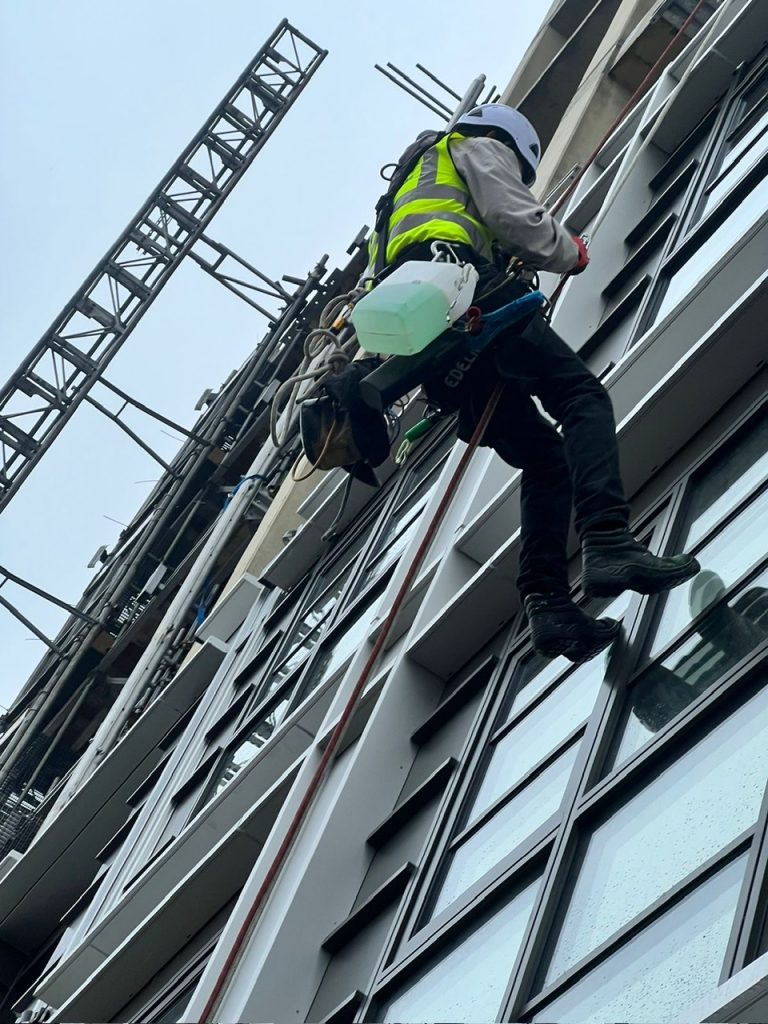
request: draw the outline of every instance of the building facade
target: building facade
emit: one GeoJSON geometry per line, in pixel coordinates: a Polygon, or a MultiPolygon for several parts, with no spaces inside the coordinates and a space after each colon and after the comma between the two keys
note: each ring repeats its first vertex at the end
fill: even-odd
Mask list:
{"type": "MultiPolygon", "coordinates": [[[[320,791],[222,989],[212,1019],[334,1021],[759,1021],[768,1019],[768,375],[768,13],[762,0],[726,0],[712,4],[637,106],[605,144],[562,217],[591,238],[589,272],[567,285],[552,323],[602,378],[612,397],[635,530],[656,551],[691,550],[704,568],[690,584],[653,599],[630,594],[586,607],[623,620],[622,636],[609,653],[579,667],[533,654],[514,584],[518,558],[520,477],[484,447],[476,453],[416,578],[320,791]]],[[[404,469],[386,466],[382,488],[356,490],[332,541],[324,536],[338,509],[342,475],[326,474],[298,497],[288,482],[244,552],[229,587],[197,630],[195,651],[41,829],[30,848],[0,863],[0,931],[9,997],[22,1020],[199,1021],[462,450],[448,421],[417,444],[404,469]]],[[[556,110],[541,186],[546,192],[600,136],[695,4],[562,2],[555,4],[505,97],[531,112],[556,110]]],[[[572,581],[579,597],[579,563],[573,538],[572,581]]],[[[404,424],[420,418],[417,405],[403,413],[404,424]]]]}

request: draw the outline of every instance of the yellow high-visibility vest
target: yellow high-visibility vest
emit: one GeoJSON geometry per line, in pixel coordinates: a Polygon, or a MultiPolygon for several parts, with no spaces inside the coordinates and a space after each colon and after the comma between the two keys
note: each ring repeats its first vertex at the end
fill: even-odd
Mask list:
{"type": "MultiPolygon", "coordinates": [[[[493,235],[487,227],[468,212],[471,198],[468,188],[456,169],[450,154],[450,144],[466,137],[455,131],[442,139],[424,153],[395,195],[388,230],[386,265],[393,263],[404,249],[414,244],[439,240],[468,245],[485,258],[490,260],[493,235]]],[[[378,234],[373,233],[369,248],[369,266],[373,267],[379,242],[378,234]]]]}

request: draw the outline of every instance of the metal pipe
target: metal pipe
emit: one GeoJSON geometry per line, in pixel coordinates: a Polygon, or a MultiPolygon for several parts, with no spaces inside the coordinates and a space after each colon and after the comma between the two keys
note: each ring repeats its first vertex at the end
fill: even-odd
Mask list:
{"type": "Polygon", "coordinates": [[[415,67],[440,86],[454,98],[458,101],[462,100],[461,96],[450,88],[441,80],[424,66],[417,62],[415,67]]]}
{"type": "Polygon", "coordinates": [[[135,432],[122,421],[119,416],[113,413],[96,399],[91,394],[85,395],[85,401],[91,405],[103,414],[122,430],[141,448],[163,468],[169,475],[174,476],[176,475],[169,464],[164,460],[135,432]]]}
{"type": "Polygon", "coordinates": [[[389,68],[404,81],[408,83],[428,100],[444,110],[446,114],[450,116],[451,112],[451,108],[443,101],[431,93],[423,86],[410,77],[391,62],[387,62],[387,67],[389,68]]]}
{"type": "Polygon", "coordinates": [[[79,710],[96,682],[95,674],[79,691],[72,707],[67,714],[64,720],[52,738],[48,748],[36,767],[32,775],[25,785],[24,789],[18,799],[20,805],[24,798],[33,787],[43,769],[52,755],[59,741],[79,710]]]}
{"type": "Polygon", "coordinates": [[[400,81],[386,69],[376,63],[375,68],[400,88],[409,94],[432,112],[448,121],[448,114],[427,102],[421,95],[400,81]]]}
{"type": "MultiPolygon", "coordinates": [[[[146,687],[151,684],[153,676],[166,652],[167,642],[178,631],[221,552],[238,526],[247,507],[255,482],[247,479],[220,514],[218,521],[188,576],[179,589],[151,640],[124,685],[117,700],[98,729],[87,751],[81,758],[53,808],[54,812],[64,806],[88,776],[93,773],[117,741],[137,702],[146,687]]],[[[259,467],[255,465],[250,472],[259,472],[259,467]]]]}
{"type": "Polygon", "coordinates": [[[0,604],[5,608],[19,621],[24,625],[39,639],[50,649],[60,656],[64,656],[62,650],[41,631],[25,616],[0,594],[0,604]]]}
{"type": "Polygon", "coordinates": [[[446,131],[451,131],[461,116],[476,105],[485,85],[486,79],[486,75],[480,75],[471,83],[458,106],[446,126],[446,131]]]}
{"type": "Polygon", "coordinates": [[[169,418],[164,416],[143,403],[133,398],[111,382],[102,377],[98,382],[123,399],[127,403],[131,405],[167,426],[186,436],[199,444],[206,445],[210,443],[203,437],[183,427],[169,418]]]}
{"type": "Polygon", "coordinates": [[[92,625],[95,624],[95,620],[78,609],[64,601],[56,597],[43,589],[32,584],[1,566],[0,567],[0,575],[5,576],[8,581],[16,584],[34,594],[43,598],[49,602],[92,625]]]}

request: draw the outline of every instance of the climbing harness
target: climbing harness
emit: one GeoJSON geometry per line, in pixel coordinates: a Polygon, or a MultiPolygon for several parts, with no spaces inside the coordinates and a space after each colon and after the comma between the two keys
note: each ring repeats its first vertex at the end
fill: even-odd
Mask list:
{"type": "Polygon", "coordinates": [[[382,411],[394,402],[431,379],[441,379],[448,388],[455,388],[480,354],[508,327],[531,318],[545,308],[547,300],[541,292],[537,290],[525,294],[492,312],[484,313],[476,306],[470,307],[465,316],[429,346],[413,356],[394,356],[386,361],[360,382],[360,395],[363,401],[373,409],[382,411]]]}
{"type": "MultiPolygon", "coordinates": [[[[376,665],[379,655],[388,641],[395,621],[476,450],[480,443],[504,389],[504,382],[499,382],[495,387],[438,505],[428,525],[424,536],[406,572],[363,668],[353,686],[314,772],[288,825],[279,847],[271,861],[220,968],[199,1019],[199,1024],[206,1024],[214,1019],[224,987],[242,955],[245,943],[278,876],[337,752],[359,700],[376,665]]],[[[552,209],[552,213],[562,208],[588,172],[606,142],[643,95],[652,79],[704,6],[705,0],[698,1],[667,47],[649,70],[642,82],[584,163],[580,172],[552,209]]],[[[342,296],[335,320],[351,297],[342,296]]]]}

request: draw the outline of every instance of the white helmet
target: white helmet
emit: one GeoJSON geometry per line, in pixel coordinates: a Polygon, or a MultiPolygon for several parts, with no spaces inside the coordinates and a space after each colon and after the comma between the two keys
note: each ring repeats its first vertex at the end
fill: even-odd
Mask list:
{"type": "Polygon", "coordinates": [[[487,103],[474,108],[462,115],[455,124],[455,129],[494,130],[502,132],[513,146],[522,163],[523,180],[528,186],[534,182],[541,155],[541,146],[539,138],[533,126],[527,118],[514,108],[502,103],[487,103]]]}

